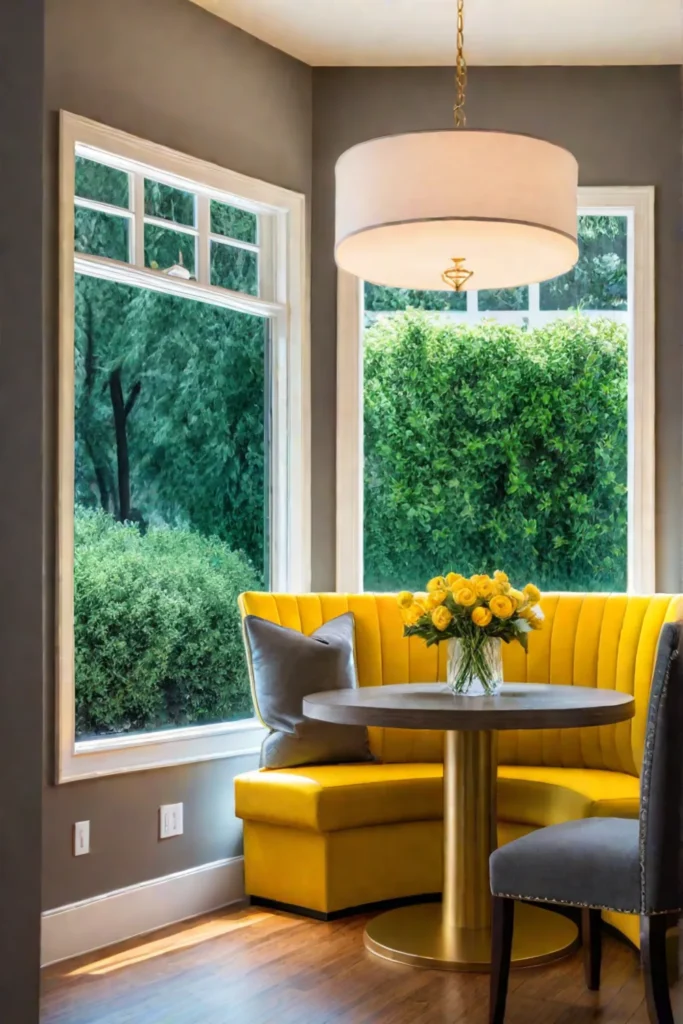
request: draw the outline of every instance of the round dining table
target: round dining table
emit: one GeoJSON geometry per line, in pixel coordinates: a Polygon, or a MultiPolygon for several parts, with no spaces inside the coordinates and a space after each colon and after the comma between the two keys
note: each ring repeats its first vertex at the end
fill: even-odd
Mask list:
{"type": "MultiPolygon", "coordinates": [[[[489,882],[489,858],[497,843],[496,787],[497,781],[496,735],[500,730],[555,729],[606,725],[626,721],[634,715],[634,697],[614,690],[575,686],[507,683],[496,696],[456,696],[443,684],[420,683],[365,687],[312,694],[303,700],[304,716],[328,723],[444,731],[444,869],[442,901],[413,904],[390,910],[370,920],[365,932],[365,946],[372,952],[387,959],[415,966],[458,971],[486,971],[490,970],[491,925],[491,900],[489,882]]],[[[578,928],[571,918],[536,905],[518,904],[513,941],[513,967],[532,966],[558,959],[575,949],[579,942],[578,928]]]]}

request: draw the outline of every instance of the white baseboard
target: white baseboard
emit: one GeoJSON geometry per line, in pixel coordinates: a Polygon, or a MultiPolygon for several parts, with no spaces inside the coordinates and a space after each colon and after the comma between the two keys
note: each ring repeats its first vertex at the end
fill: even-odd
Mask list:
{"type": "Polygon", "coordinates": [[[183,920],[204,914],[244,899],[243,857],[236,857],[218,861],[115,891],[93,898],[45,912],[42,916],[41,964],[45,966],[125,940],[183,920]]]}

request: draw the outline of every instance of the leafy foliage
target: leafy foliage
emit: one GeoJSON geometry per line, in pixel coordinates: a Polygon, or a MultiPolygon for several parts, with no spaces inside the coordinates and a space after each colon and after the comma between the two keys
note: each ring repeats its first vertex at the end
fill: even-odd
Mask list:
{"type": "Polygon", "coordinates": [[[588,310],[627,310],[627,220],[625,216],[607,216],[592,215],[579,217],[579,259],[575,267],[569,272],[540,286],[540,309],[545,310],[563,310],[581,308],[588,310]]]}
{"type": "Polygon", "coordinates": [[[423,291],[411,289],[400,289],[376,285],[366,282],[364,288],[365,312],[384,312],[411,309],[421,309],[465,312],[467,297],[465,292],[456,293],[452,290],[430,291],[423,291]]]}
{"type": "Polygon", "coordinates": [[[108,513],[76,507],[75,525],[75,622],[77,735],[82,736],[207,723],[251,717],[252,709],[236,601],[239,592],[260,587],[262,581],[246,560],[215,538],[205,538],[187,529],[150,528],[144,536],[135,525],[116,523],[108,513]]]}
{"type": "Polygon", "coordinates": [[[456,562],[464,574],[491,571],[502,564],[515,578],[534,578],[543,589],[625,590],[627,527],[627,338],[625,329],[611,321],[575,317],[532,331],[485,321],[476,327],[446,323],[421,312],[409,312],[378,322],[365,334],[365,586],[370,590],[417,589],[424,579],[456,562]]]}
{"type": "Polygon", "coordinates": [[[478,308],[480,312],[503,311],[525,311],[529,309],[529,286],[521,286],[516,288],[483,290],[478,292],[478,308]]]}
{"type": "Polygon", "coordinates": [[[185,525],[226,542],[262,571],[266,563],[264,516],[266,507],[265,422],[265,356],[266,326],[260,318],[159,293],[92,278],[78,277],[76,297],[76,499],[82,506],[100,506],[121,521],[134,521],[143,525],[185,525]],[[121,390],[118,405],[114,401],[117,386],[121,390]]]}

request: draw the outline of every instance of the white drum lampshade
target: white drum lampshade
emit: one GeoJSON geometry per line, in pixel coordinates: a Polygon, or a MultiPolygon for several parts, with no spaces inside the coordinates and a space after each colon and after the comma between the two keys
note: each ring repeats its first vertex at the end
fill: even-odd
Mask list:
{"type": "Polygon", "coordinates": [[[370,283],[422,290],[448,290],[442,274],[456,264],[472,276],[458,282],[457,290],[502,288],[543,281],[568,271],[577,262],[577,205],[578,165],[572,154],[559,146],[527,136],[495,131],[460,129],[448,131],[420,132],[375,139],[355,146],[341,156],[336,166],[336,260],[339,267],[370,283]]]}

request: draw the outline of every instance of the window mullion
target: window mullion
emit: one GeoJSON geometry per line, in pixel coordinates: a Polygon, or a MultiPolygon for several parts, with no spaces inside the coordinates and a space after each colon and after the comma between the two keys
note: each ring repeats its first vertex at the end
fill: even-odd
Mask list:
{"type": "Polygon", "coordinates": [[[529,323],[532,328],[540,323],[540,284],[536,283],[529,285],[529,323]]]}
{"type": "Polygon", "coordinates": [[[144,210],[145,209],[144,178],[141,174],[136,173],[132,174],[133,182],[133,212],[134,216],[133,225],[133,252],[131,261],[136,267],[145,268],[144,210]]]}
{"type": "Polygon", "coordinates": [[[210,201],[208,196],[200,193],[196,198],[196,213],[198,234],[197,247],[197,277],[200,284],[207,285],[211,284],[210,247],[210,201]]]}
{"type": "Polygon", "coordinates": [[[258,294],[263,298],[270,301],[281,301],[281,294],[283,290],[278,285],[276,272],[277,260],[275,252],[276,236],[275,238],[276,227],[275,218],[261,214],[259,218],[258,235],[258,294]]]}
{"type": "Polygon", "coordinates": [[[227,245],[236,248],[242,249],[250,252],[259,253],[260,249],[260,245],[243,241],[226,236],[214,233],[210,233],[210,241],[218,244],[227,245]]]}

